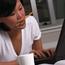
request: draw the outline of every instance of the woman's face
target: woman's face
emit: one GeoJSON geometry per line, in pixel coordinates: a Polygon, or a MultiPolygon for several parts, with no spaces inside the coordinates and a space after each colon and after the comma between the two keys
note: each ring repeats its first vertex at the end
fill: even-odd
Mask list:
{"type": "Polygon", "coordinates": [[[14,10],[11,14],[10,16],[0,18],[3,23],[4,23],[12,29],[17,29],[15,30],[23,29],[25,26],[25,12],[23,7],[20,1],[18,0],[17,1],[16,6],[14,10]]]}

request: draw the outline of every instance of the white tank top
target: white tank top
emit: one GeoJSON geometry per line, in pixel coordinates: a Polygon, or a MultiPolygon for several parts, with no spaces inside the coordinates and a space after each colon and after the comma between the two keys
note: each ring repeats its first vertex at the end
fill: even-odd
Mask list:
{"type": "MultiPolygon", "coordinates": [[[[32,16],[28,16],[30,17],[26,18],[26,25],[25,29],[23,29],[21,30],[22,34],[22,43],[21,50],[19,55],[29,53],[32,49],[33,40],[36,40],[40,38],[41,37],[41,33],[37,22],[35,18],[32,16]]],[[[0,31],[0,61],[9,61],[16,60],[17,56],[17,55],[14,49],[10,38],[8,34],[6,33],[8,32],[0,31]]]]}

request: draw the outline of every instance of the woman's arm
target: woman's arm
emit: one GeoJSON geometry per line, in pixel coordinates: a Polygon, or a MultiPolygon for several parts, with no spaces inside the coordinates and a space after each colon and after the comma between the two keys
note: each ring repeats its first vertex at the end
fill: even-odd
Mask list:
{"type": "Polygon", "coordinates": [[[32,51],[34,54],[36,59],[37,58],[39,58],[37,57],[41,58],[41,56],[45,55],[42,53],[43,49],[41,38],[37,40],[34,40],[32,47],[32,51]]]}
{"type": "Polygon", "coordinates": [[[9,62],[0,62],[0,65],[18,65],[16,61],[11,61],[9,62]]]}
{"type": "Polygon", "coordinates": [[[32,31],[31,29],[32,35],[31,35],[33,39],[32,51],[30,52],[33,52],[36,58],[40,58],[50,56],[51,54],[51,48],[50,51],[46,49],[44,49],[42,44],[41,37],[41,31],[37,22],[35,18],[34,17],[30,17],[31,21],[31,27],[32,31]]]}
{"type": "Polygon", "coordinates": [[[32,51],[34,54],[36,59],[37,58],[48,57],[52,55],[53,55],[54,51],[52,48],[48,49],[44,49],[42,43],[41,38],[37,40],[34,40],[34,42],[32,46],[32,51]]]}
{"type": "Polygon", "coordinates": [[[37,40],[34,40],[33,42],[32,49],[40,51],[39,50],[43,51],[41,50],[43,50],[41,38],[37,40]]]}

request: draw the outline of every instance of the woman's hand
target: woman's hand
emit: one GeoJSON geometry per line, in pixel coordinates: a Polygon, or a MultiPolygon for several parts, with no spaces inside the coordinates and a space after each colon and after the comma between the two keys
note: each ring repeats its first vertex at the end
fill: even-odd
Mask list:
{"type": "Polygon", "coordinates": [[[53,55],[54,53],[55,48],[54,50],[54,48],[44,49],[43,47],[41,38],[37,40],[34,40],[32,47],[32,51],[30,51],[34,53],[34,57],[36,58],[40,58],[49,57],[53,55]]]}
{"type": "Polygon", "coordinates": [[[54,53],[54,49],[52,48],[48,49],[38,50],[31,50],[33,51],[30,51],[34,53],[34,57],[37,59],[41,58],[48,57],[52,56],[54,53]]]}

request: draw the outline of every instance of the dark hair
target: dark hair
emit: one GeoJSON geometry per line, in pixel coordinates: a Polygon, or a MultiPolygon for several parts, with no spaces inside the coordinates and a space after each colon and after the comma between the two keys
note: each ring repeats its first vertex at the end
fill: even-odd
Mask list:
{"type": "Polygon", "coordinates": [[[22,4],[23,6],[24,4],[23,0],[20,0],[20,1],[22,4]]]}
{"type": "Polygon", "coordinates": [[[5,16],[5,17],[10,15],[14,9],[16,5],[16,0],[0,0],[0,17],[5,16]]]}
{"type": "MultiPolygon", "coordinates": [[[[0,0],[0,17],[6,17],[10,15],[13,11],[16,5],[16,1],[18,0],[0,0]]],[[[9,27],[3,23],[0,23],[0,30],[5,30],[5,31],[9,30],[9,27]]]]}
{"type": "Polygon", "coordinates": [[[0,30],[6,31],[10,31],[10,29],[6,24],[2,23],[0,23],[0,30]]]}

